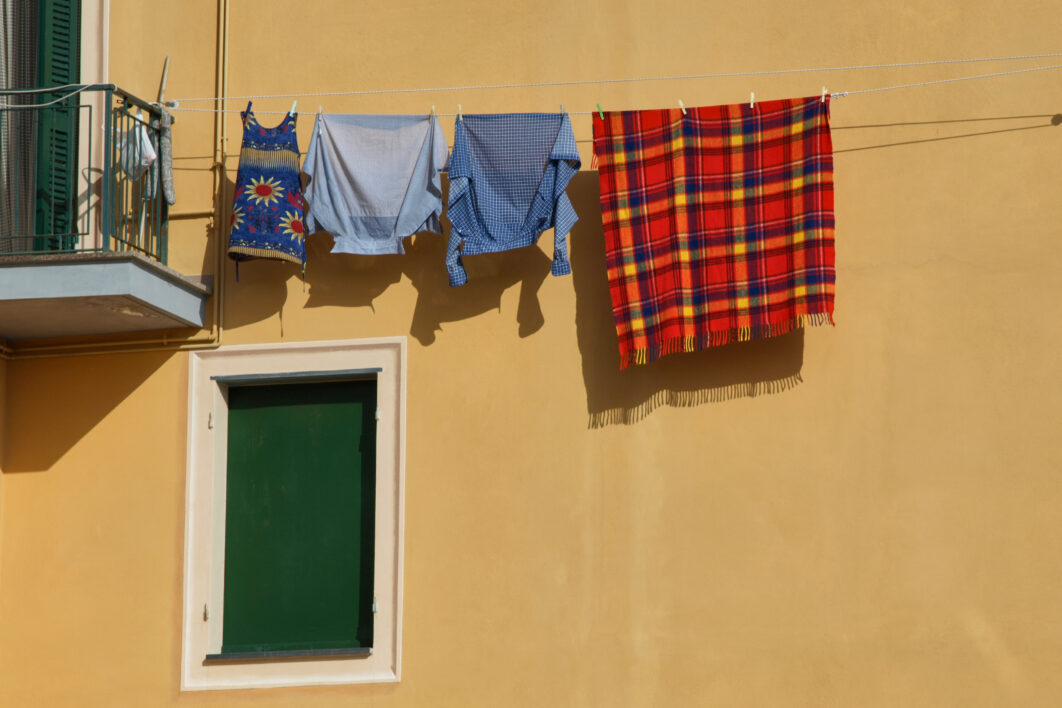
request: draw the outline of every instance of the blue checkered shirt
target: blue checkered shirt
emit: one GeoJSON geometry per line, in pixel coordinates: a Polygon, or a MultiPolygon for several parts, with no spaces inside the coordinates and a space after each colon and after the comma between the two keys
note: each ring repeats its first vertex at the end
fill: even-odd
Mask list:
{"type": "Polygon", "coordinates": [[[581,165],[568,114],[558,113],[469,115],[456,119],[454,144],[449,167],[449,195],[447,216],[452,224],[446,258],[450,285],[464,285],[468,279],[461,256],[504,251],[532,245],[543,231],[554,228],[554,256],[551,270],[554,275],[570,274],[566,236],[578,218],[564,190],[581,165]]]}

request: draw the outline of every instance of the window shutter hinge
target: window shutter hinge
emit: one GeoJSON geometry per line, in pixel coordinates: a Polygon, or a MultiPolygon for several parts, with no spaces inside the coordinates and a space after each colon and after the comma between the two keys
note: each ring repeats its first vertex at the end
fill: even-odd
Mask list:
{"type": "Polygon", "coordinates": [[[375,594],[373,598],[372,611],[374,614],[378,612],[377,600],[375,594]]]}
{"type": "Polygon", "coordinates": [[[208,429],[213,429],[214,425],[213,424],[213,413],[211,412],[209,413],[208,414],[208,421],[207,425],[208,429]]]}
{"type": "Polygon", "coordinates": [[[205,602],[204,604],[203,611],[203,621],[208,621],[209,619],[209,615],[208,606],[205,602]]]}

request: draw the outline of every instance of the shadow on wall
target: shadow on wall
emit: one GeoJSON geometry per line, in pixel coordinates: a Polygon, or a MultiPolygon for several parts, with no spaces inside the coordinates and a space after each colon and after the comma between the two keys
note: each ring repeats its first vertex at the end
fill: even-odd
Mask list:
{"type": "Polygon", "coordinates": [[[425,346],[432,345],[443,323],[468,319],[500,308],[502,293],[519,282],[521,289],[516,317],[521,338],[528,336],[542,328],[544,320],[537,294],[550,269],[550,260],[535,246],[508,252],[467,257],[463,261],[469,276],[468,284],[454,288],[450,286],[445,265],[446,237],[430,233],[417,234],[405,241],[406,254],[369,256],[330,253],[332,239],[325,231],[310,237],[307,282],[310,288],[306,306],[373,307],[373,301],[405,273],[418,293],[409,333],[425,346]]]}
{"type": "Polygon", "coordinates": [[[330,253],[334,242],[330,233],[321,231],[310,235],[307,241],[307,262],[306,281],[309,289],[305,307],[335,306],[348,307],[373,307],[373,301],[391,285],[401,280],[403,255],[378,255],[372,256],[330,253]]]}
{"type": "Polygon", "coordinates": [[[997,123],[1001,121],[1028,120],[1038,120],[1035,124],[1011,128],[1004,128],[917,139],[912,139],[838,149],[834,149],[834,154],[938,142],[1046,128],[1062,125],[1062,114],[1039,114],[1037,115],[1003,116],[995,117],[936,120],[863,125],[831,125],[831,132],[851,130],[906,128],[920,126],[938,126],[956,124],[981,123],[997,123]],[[1046,118],[1047,122],[1042,121],[1046,118]]]}
{"type": "MultiPolygon", "coordinates": [[[[449,285],[445,256],[450,226],[444,217],[442,227],[443,234],[419,233],[404,241],[405,255],[368,256],[330,253],[334,241],[325,231],[309,237],[307,280],[310,287],[306,307],[335,306],[372,307],[374,300],[405,273],[418,293],[409,333],[425,346],[432,345],[443,323],[464,320],[500,308],[502,293],[518,283],[521,287],[516,316],[519,336],[526,337],[538,331],[545,323],[537,294],[550,270],[551,261],[537,246],[506,252],[464,257],[463,262],[469,277],[468,284],[454,288],[449,285]]],[[[447,184],[444,175],[443,188],[446,194],[447,184]]]]}
{"type": "MultiPolygon", "coordinates": [[[[174,352],[158,352],[130,355],[80,357],[70,361],[70,365],[58,366],[55,359],[8,361],[8,386],[4,422],[6,438],[2,468],[5,473],[38,472],[47,471],[168,360],[174,352]]],[[[143,434],[135,428],[125,432],[132,438],[143,434]]],[[[172,411],[156,411],[156,415],[172,415],[172,411]]],[[[101,459],[98,464],[107,465],[107,459],[101,459]]]]}
{"type": "Polygon", "coordinates": [[[403,260],[403,269],[418,292],[410,333],[425,346],[435,342],[435,335],[443,323],[467,319],[489,311],[500,309],[502,294],[515,284],[520,283],[520,293],[516,316],[519,337],[526,337],[538,331],[545,322],[537,294],[550,270],[551,260],[535,245],[513,251],[464,257],[463,262],[470,282],[460,287],[450,287],[445,265],[446,237],[423,233],[415,237],[403,260]]]}
{"type": "Polygon", "coordinates": [[[591,428],[636,423],[661,405],[682,407],[782,391],[799,383],[803,360],[804,334],[800,329],[779,337],[733,344],[698,352],[666,356],[651,364],[620,370],[618,346],[605,263],[604,235],[600,217],[598,176],[595,172],[577,175],[567,191],[581,217],[572,234],[570,245],[576,301],[576,325],[591,428]]]}

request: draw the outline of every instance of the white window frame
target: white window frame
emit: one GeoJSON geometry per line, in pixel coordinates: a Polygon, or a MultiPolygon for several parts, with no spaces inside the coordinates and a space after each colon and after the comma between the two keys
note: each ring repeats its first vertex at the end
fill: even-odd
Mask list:
{"type": "Polygon", "coordinates": [[[401,651],[406,378],[406,337],[234,346],[189,354],[189,401],[181,676],[181,691],[315,685],[396,682],[400,680],[401,651]],[[303,375],[349,377],[351,371],[375,372],[377,387],[376,505],[374,590],[376,609],[372,652],[366,656],[224,661],[206,661],[206,655],[220,653],[223,622],[225,503],[228,413],[226,387],[217,377],[303,375]]]}

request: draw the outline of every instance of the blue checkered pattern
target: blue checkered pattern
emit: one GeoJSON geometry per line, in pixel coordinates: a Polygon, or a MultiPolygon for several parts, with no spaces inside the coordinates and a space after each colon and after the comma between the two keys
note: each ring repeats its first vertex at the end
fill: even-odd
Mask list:
{"type": "Polygon", "coordinates": [[[448,217],[452,225],[446,259],[451,286],[464,285],[468,280],[461,256],[504,251],[532,245],[543,231],[553,227],[555,244],[552,273],[558,275],[570,274],[566,236],[578,219],[565,190],[581,165],[568,114],[558,113],[476,115],[460,117],[456,120],[454,144],[449,167],[448,217]]]}

